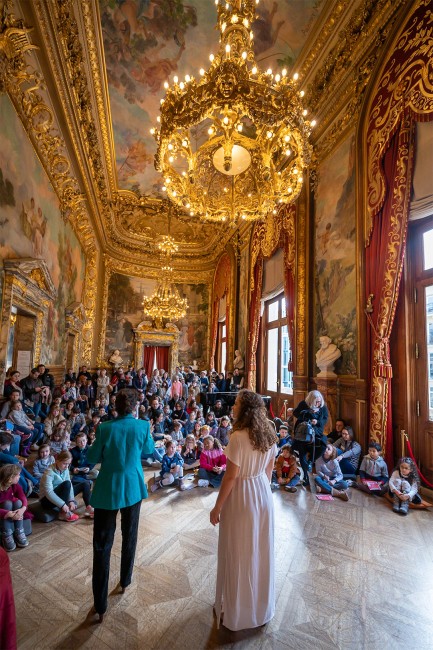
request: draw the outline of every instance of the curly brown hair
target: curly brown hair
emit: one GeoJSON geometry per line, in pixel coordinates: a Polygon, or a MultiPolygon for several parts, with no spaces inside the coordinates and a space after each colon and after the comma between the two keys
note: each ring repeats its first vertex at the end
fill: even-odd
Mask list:
{"type": "Polygon", "coordinates": [[[264,453],[268,451],[277,441],[276,433],[272,423],[268,419],[265,405],[262,398],[258,394],[246,389],[243,389],[238,392],[237,399],[239,406],[239,413],[233,427],[233,433],[237,430],[244,429],[248,429],[249,437],[253,448],[264,453]]]}
{"type": "Polygon", "coordinates": [[[21,470],[21,466],[13,464],[5,464],[0,469],[0,491],[6,491],[10,487],[12,478],[20,474],[21,470]]]}

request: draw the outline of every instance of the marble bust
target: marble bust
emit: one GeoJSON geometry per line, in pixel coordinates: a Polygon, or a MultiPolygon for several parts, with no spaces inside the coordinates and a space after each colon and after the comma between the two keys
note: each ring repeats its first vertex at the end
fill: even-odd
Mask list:
{"type": "Polygon", "coordinates": [[[118,349],[116,349],[110,357],[109,359],[109,363],[113,365],[114,369],[117,369],[122,365],[123,361],[122,357],[121,357],[118,349]]]}
{"type": "Polygon", "coordinates": [[[235,358],[233,364],[234,369],[239,369],[237,370],[241,371],[244,369],[244,361],[240,351],[239,350],[235,350],[235,358]]]}
{"type": "Polygon", "coordinates": [[[320,347],[316,354],[316,363],[320,370],[318,377],[334,378],[337,376],[334,371],[334,364],[337,359],[341,357],[341,352],[335,344],[333,343],[331,338],[327,336],[321,336],[319,339],[320,343],[320,347]]]}

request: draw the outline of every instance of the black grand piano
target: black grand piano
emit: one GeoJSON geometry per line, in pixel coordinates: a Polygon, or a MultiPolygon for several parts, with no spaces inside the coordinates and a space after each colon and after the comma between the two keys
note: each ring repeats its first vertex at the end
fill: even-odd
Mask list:
{"type": "MultiPolygon", "coordinates": [[[[204,393],[200,393],[200,403],[203,404],[203,411],[205,417],[208,410],[212,410],[217,400],[221,400],[226,407],[228,413],[231,408],[236,400],[237,392],[220,392],[208,393],[202,392],[204,393]]],[[[271,397],[267,396],[261,395],[266,407],[269,415],[270,404],[271,402],[271,397]]]]}

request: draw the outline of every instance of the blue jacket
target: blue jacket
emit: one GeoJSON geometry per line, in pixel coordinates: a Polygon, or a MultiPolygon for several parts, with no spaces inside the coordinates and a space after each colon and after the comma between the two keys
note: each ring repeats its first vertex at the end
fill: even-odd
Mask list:
{"type": "Polygon", "coordinates": [[[177,465],[182,466],[184,465],[184,461],[179,452],[176,451],[172,457],[170,457],[166,454],[164,455],[162,460],[161,475],[162,477],[165,473],[169,473],[172,467],[177,465]]]}
{"type": "Polygon", "coordinates": [[[88,449],[87,456],[88,462],[102,464],[92,492],[91,503],[93,507],[110,510],[115,510],[133,505],[140,501],[148,496],[147,490],[143,477],[141,458],[151,456],[154,450],[154,443],[150,434],[150,423],[145,420],[138,420],[129,414],[100,424],[97,429],[95,443],[88,449]]]}

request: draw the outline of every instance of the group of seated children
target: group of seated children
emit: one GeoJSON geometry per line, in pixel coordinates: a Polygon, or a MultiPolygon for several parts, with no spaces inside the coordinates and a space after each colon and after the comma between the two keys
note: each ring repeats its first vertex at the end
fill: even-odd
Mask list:
{"type": "MultiPolygon", "coordinates": [[[[389,479],[387,464],[381,454],[382,449],[380,444],[373,441],[369,443],[368,452],[363,458],[358,471],[359,460],[361,455],[361,447],[354,439],[353,430],[342,423],[338,439],[333,431],[328,438],[328,443],[315,461],[314,481],[316,492],[331,495],[345,501],[349,501],[349,488],[352,487],[369,494],[382,496],[389,493],[393,500],[393,512],[407,516],[410,503],[421,503],[421,498],[418,493],[420,481],[415,463],[408,457],[400,458],[389,479]]],[[[272,482],[273,489],[283,487],[286,491],[296,492],[301,479],[301,470],[298,456],[293,452],[290,442],[289,425],[283,423],[279,428],[279,453],[276,459],[272,482]]]]}

